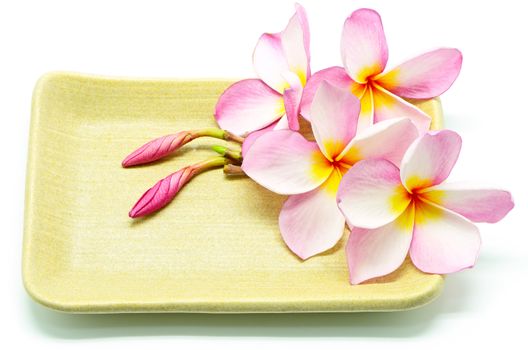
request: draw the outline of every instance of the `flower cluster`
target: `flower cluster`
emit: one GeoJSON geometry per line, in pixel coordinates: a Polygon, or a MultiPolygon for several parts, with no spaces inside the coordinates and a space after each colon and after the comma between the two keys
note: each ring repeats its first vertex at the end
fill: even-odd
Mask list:
{"type": "Polygon", "coordinates": [[[347,225],[350,231],[346,251],[351,283],[356,284],[391,273],[400,266],[408,254],[416,267],[427,273],[450,273],[474,266],[480,247],[480,234],[474,222],[498,222],[514,207],[509,191],[469,187],[444,183],[456,162],[462,143],[460,136],[452,130],[430,131],[431,118],[407,99],[433,99],[447,90],[457,78],[462,64],[462,54],[456,49],[444,48],[428,52],[387,71],[388,50],[381,18],[375,10],[357,9],[345,20],[341,41],[342,67],[332,67],[310,74],[310,35],[307,17],[303,7],[296,4],[295,12],[283,32],[261,35],[253,54],[253,63],[258,79],[246,79],[232,85],[219,97],[214,116],[220,128],[183,132],[153,140],[123,160],[123,166],[137,165],[160,159],[197,137],[208,136],[242,143],[241,152],[217,146],[213,148],[221,155],[171,174],[146,192],[130,212],[131,217],[147,215],[165,206],[196,173],[222,165],[226,173],[244,174],[271,191],[288,196],[279,215],[278,224],[283,239],[292,252],[304,260],[332,248],[341,238],[347,225]],[[307,140],[300,132],[301,117],[310,124],[314,141],[307,140]]]}

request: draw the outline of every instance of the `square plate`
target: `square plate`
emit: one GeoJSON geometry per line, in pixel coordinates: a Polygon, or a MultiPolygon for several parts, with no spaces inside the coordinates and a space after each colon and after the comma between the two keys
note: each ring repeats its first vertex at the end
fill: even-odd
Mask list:
{"type": "MultiPolygon", "coordinates": [[[[175,156],[152,165],[126,169],[120,166],[121,160],[131,151],[152,138],[180,130],[214,126],[213,110],[218,97],[231,82],[227,81],[184,81],[116,79],[52,72],[40,79],[34,91],[27,178],[23,259],[23,278],[28,293],[39,303],[60,311],[86,313],[141,312],[338,312],[400,310],[421,306],[438,295],[443,284],[443,276],[421,273],[406,260],[401,268],[390,275],[359,286],[349,285],[343,248],[347,233],[334,249],[303,262],[288,250],[281,238],[276,221],[285,197],[269,192],[247,178],[227,179],[220,170],[203,173],[193,180],[168,207],[151,217],[132,221],[126,214],[142,193],[159,179],[184,166],[204,159],[214,154],[207,147],[224,141],[197,140],[181,149],[175,156]]],[[[441,106],[438,100],[414,102],[433,117],[436,127],[441,121],[441,106]]]]}

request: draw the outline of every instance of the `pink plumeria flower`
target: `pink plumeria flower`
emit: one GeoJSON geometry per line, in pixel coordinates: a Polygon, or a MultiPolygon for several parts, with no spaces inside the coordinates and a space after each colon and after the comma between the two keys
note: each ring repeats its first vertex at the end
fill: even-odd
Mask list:
{"type": "Polygon", "coordinates": [[[303,260],[333,247],[342,236],[345,225],[345,218],[337,207],[336,194],[342,176],[359,160],[373,158],[385,158],[398,165],[406,149],[418,136],[418,131],[411,121],[405,118],[388,120],[375,125],[360,134],[356,133],[360,109],[360,102],[355,96],[339,88],[323,82],[313,100],[311,125],[316,142],[307,141],[300,133],[290,130],[281,130],[268,132],[259,137],[245,155],[242,165],[244,172],[259,184],[276,193],[290,195],[282,207],[279,218],[280,231],[284,240],[290,249],[303,260]]]}
{"type": "Polygon", "coordinates": [[[343,88],[355,95],[361,100],[361,112],[359,124],[360,129],[373,123],[393,118],[406,117],[411,118],[422,134],[429,129],[430,117],[402,98],[421,99],[428,99],[438,96],[447,90],[458,76],[462,62],[462,54],[456,49],[444,48],[429,52],[408,61],[387,72],[384,72],[388,58],[388,49],[380,16],[376,11],[369,9],[359,9],[351,14],[344,24],[341,42],[341,51],[344,68],[340,67],[331,67],[318,72],[313,75],[305,88],[301,106],[301,113],[305,118],[309,118],[310,106],[315,92],[322,81],[328,81],[335,85],[343,88]]]}
{"type": "Polygon", "coordinates": [[[337,196],[338,205],[352,228],[346,248],[351,284],[357,284],[372,278],[389,274],[400,266],[409,252],[414,265],[423,272],[443,274],[455,272],[473,266],[478,255],[481,241],[478,229],[472,222],[484,222],[493,223],[502,219],[514,206],[510,193],[502,190],[464,187],[458,184],[443,184],[458,158],[462,141],[458,134],[448,129],[437,132],[426,134],[414,142],[406,152],[401,163],[401,170],[388,160],[376,159],[359,162],[343,177],[337,196]]]}
{"type": "Polygon", "coordinates": [[[253,53],[253,63],[257,76],[261,79],[248,79],[240,81],[228,87],[220,97],[215,109],[215,117],[219,126],[238,135],[244,135],[264,128],[273,129],[289,129],[297,130],[299,126],[298,116],[303,87],[310,76],[309,29],[305,10],[301,5],[295,4],[296,12],[291,18],[287,26],[282,32],[273,34],[263,34],[260,38],[253,53]]]}

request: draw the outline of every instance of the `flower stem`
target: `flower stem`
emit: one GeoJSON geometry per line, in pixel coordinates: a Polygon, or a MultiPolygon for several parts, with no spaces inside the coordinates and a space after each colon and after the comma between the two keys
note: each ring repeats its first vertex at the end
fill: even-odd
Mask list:
{"type": "Polygon", "coordinates": [[[215,157],[192,165],[194,172],[194,174],[198,174],[204,171],[215,168],[221,167],[227,164],[228,160],[224,157],[215,157]]]}
{"type": "Polygon", "coordinates": [[[235,176],[243,176],[247,175],[245,173],[240,166],[235,165],[231,164],[225,164],[223,170],[226,175],[235,176]]]}
{"type": "Polygon", "coordinates": [[[242,144],[245,139],[229,132],[229,131],[217,128],[204,128],[206,129],[195,130],[191,132],[194,138],[205,136],[221,139],[228,141],[232,141],[237,143],[242,144]]]}

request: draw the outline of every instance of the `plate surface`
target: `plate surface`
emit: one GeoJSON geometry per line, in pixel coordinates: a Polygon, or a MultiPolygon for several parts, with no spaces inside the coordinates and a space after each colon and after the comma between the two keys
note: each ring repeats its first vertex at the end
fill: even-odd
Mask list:
{"type": "MultiPolygon", "coordinates": [[[[150,166],[122,169],[119,162],[131,151],[152,138],[180,130],[214,126],[213,111],[217,98],[231,82],[225,81],[182,81],[113,79],[52,72],[40,79],[34,91],[27,179],[23,266],[24,283],[29,294],[39,303],[60,311],[91,313],[138,312],[334,312],[400,310],[421,306],[438,295],[443,284],[443,276],[420,273],[407,260],[400,269],[390,275],[359,286],[349,285],[343,248],[347,233],[334,249],[304,262],[295,257],[282,242],[276,220],[285,197],[270,193],[247,178],[226,179],[220,169],[201,174],[188,184],[175,200],[162,211],[146,219],[132,220],[126,214],[141,194],[158,180],[185,165],[197,162],[213,155],[208,146],[222,141],[198,140],[186,146],[173,157],[150,166]]],[[[438,99],[419,103],[421,108],[434,117],[436,126],[441,122],[441,108],[438,99]]]]}

